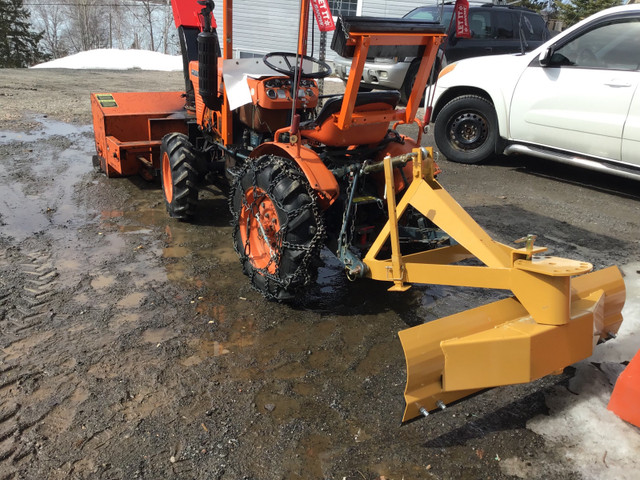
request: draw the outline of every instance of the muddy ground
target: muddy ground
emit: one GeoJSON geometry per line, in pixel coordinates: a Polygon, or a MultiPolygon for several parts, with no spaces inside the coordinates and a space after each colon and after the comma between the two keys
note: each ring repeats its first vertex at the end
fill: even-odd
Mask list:
{"type": "MultiPolygon", "coordinates": [[[[537,479],[636,478],[638,463],[626,466],[617,446],[576,459],[569,430],[553,437],[533,432],[531,422],[546,422],[559,414],[547,399],[567,389],[575,369],[534,383],[491,390],[425,419],[401,426],[405,372],[398,330],[477,305],[476,291],[418,286],[402,294],[387,292],[385,284],[347,281],[328,251],[315,288],[294,306],[267,302],[250,288],[232,248],[230,217],[224,197],[203,192],[195,223],[183,223],[167,218],[159,187],[138,178],[108,179],[91,168],[92,143],[89,91],[180,90],[182,73],[42,70],[0,70],[0,479],[381,479],[537,479]]],[[[441,182],[496,239],[507,243],[528,233],[538,234],[538,244],[550,246],[554,254],[588,260],[598,267],[636,262],[640,251],[640,192],[636,183],[527,158],[510,158],[479,167],[442,162],[441,182]]]]}

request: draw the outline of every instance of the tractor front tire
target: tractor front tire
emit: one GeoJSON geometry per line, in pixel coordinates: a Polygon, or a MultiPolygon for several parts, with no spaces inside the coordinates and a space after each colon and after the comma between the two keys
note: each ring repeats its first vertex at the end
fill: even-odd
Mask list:
{"type": "Polygon", "coordinates": [[[194,216],[198,195],[198,174],[196,168],[197,159],[194,149],[186,135],[178,133],[171,133],[163,137],[161,148],[161,178],[166,208],[171,218],[186,220],[194,216]]]}
{"type": "Polygon", "coordinates": [[[233,183],[229,199],[232,217],[234,247],[240,259],[245,274],[250,278],[252,286],[266,298],[281,301],[291,300],[298,292],[312,283],[316,277],[320,251],[324,243],[325,232],[323,219],[316,200],[316,195],[306,178],[292,161],[273,155],[266,155],[252,161],[247,161],[233,183]]]}

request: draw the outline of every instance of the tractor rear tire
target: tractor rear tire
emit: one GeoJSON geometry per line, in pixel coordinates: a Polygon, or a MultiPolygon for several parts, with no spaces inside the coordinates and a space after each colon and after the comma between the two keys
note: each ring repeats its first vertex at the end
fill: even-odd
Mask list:
{"type": "Polygon", "coordinates": [[[198,173],[196,168],[197,160],[195,151],[186,135],[179,133],[170,133],[163,137],[161,148],[161,178],[166,208],[171,218],[186,220],[194,216],[198,195],[198,173]]]}
{"type": "Polygon", "coordinates": [[[234,247],[241,261],[244,273],[250,278],[252,286],[266,298],[281,301],[291,300],[305,287],[315,281],[320,251],[324,244],[325,232],[323,219],[317,204],[316,195],[303,174],[289,159],[271,155],[265,155],[253,161],[247,161],[233,183],[229,200],[232,217],[234,247]]]}

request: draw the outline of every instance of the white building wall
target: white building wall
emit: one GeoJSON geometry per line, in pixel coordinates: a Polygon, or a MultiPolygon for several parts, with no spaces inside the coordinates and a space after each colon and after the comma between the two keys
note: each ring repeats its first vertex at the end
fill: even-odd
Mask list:
{"type": "MultiPolygon", "coordinates": [[[[298,24],[300,4],[299,0],[275,0],[271,2],[262,2],[258,3],[253,0],[233,0],[233,43],[234,57],[239,57],[241,53],[251,53],[260,55],[276,51],[295,52],[297,48],[298,32],[298,24]]],[[[219,28],[219,35],[222,40],[222,25],[223,21],[222,0],[217,5],[215,13],[219,28]]],[[[316,26],[316,57],[318,52],[319,32],[316,26]]]]}
{"type": "Polygon", "coordinates": [[[370,16],[396,18],[401,17],[413,9],[420,6],[434,2],[432,0],[420,2],[421,1],[383,0],[363,0],[362,13],[363,16],[370,16]]]}
{"type": "MultiPolygon", "coordinates": [[[[275,51],[282,51],[295,52],[297,48],[298,22],[300,4],[299,0],[275,0],[271,2],[257,2],[253,0],[233,0],[233,41],[234,57],[239,57],[241,53],[261,55],[275,51]]],[[[358,9],[363,16],[400,17],[412,9],[425,3],[419,2],[388,0],[360,0],[358,9]]],[[[222,47],[222,27],[223,23],[222,0],[216,3],[215,13],[222,47]]],[[[311,20],[315,33],[314,56],[318,57],[320,33],[315,25],[315,20],[311,14],[311,20]]],[[[330,48],[333,33],[328,33],[326,57],[329,61],[336,55],[330,48]]],[[[309,46],[312,40],[309,36],[309,46]]]]}

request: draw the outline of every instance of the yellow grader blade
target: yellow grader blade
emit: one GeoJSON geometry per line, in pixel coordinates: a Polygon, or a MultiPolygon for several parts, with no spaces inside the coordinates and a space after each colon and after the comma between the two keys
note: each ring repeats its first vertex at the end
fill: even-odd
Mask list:
{"type": "Polygon", "coordinates": [[[402,331],[399,335],[406,356],[407,372],[405,421],[486,388],[535,380],[590,356],[596,343],[615,335],[622,321],[621,311],[625,300],[625,288],[620,271],[614,266],[591,274],[592,264],[557,257],[539,256],[547,249],[533,246],[534,236],[527,236],[526,247],[517,249],[495,242],[434,179],[431,152],[426,149],[415,149],[413,182],[396,207],[391,157],[385,160],[389,220],[364,259],[368,277],[393,282],[390,290],[404,291],[414,282],[512,290],[512,297],[402,331]],[[454,245],[404,256],[400,254],[397,221],[410,205],[456,240],[454,245]],[[380,260],[376,258],[387,241],[391,244],[391,258],[380,260]],[[461,260],[476,257],[483,266],[458,265],[461,260]]]}
{"type": "Polygon", "coordinates": [[[421,409],[428,411],[471,394],[480,389],[510,384],[528,382],[556,372],[591,355],[594,345],[601,338],[616,333],[622,320],[620,312],[624,303],[625,292],[623,280],[617,266],[575,278],[572,283],[571,308],[568,324],[560,326],[538,324],[515,297],[508,298],[399,332],[407,367],[407,382],[405,390],[406,405],[403,422],[420,414],[421,409]],[[599,284],[603,289],[594,289],[590,284],[599,284]]]}

